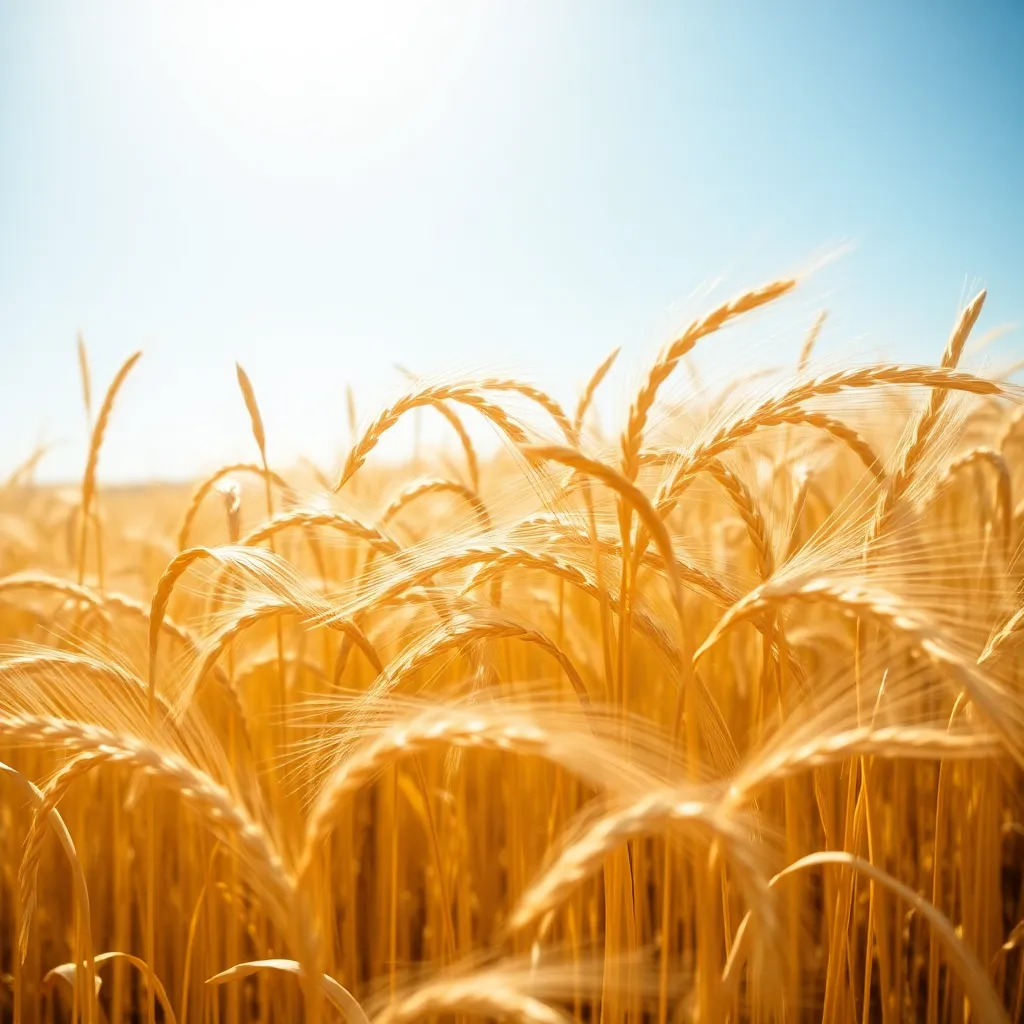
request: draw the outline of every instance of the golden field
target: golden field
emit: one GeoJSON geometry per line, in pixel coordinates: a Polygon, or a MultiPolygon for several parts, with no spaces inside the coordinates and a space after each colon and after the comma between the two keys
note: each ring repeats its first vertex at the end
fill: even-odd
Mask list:
{"type": "Polygon", "coordinates": [[[227,466],[194,487],[103,488],[102,442],[121,422],[116,397],[132,385],[133,356],[105,391],[90,380],[86,350],[79,348],[91,444],[80,487],[34,486],[31,457],[0,490],[1,999],[4,1020],[212,1022],[502,1020],[535,1021],[1024,1021],[1024,677],[1016,644],[1024,625],[1019,552],[1024,538],[1024,391],[1001,369],[968,370],[984,295],[965,306],[934,366],[817,366],[812,325],[797,366],[709,391],[696,378],[684,403],[668,403],[666,383],[702,339],[787,297],[795,283],[783,279],[710,310],[660,353],[614,430],[602,431],[590,404],[616,354],[582,382],[575,409],[516,379],[416,382],[387,410],[349,410],[351,444],[339,467],[269,465],[256,381],[239,369],[238,411],[252,422],[252,463],[227,466]],[[453,444],[391,465],[374,450],[380,437],[415,410],[445,419],[453,444]],[[500,456],[479,455],[465,423],[484,418],[504,441],[500,456]]]}

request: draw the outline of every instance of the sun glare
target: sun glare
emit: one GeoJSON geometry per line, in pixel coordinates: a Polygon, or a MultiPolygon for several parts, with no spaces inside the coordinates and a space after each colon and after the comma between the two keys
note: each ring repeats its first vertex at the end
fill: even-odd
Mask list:
{"type": "Polygon", "coordinates": [[[413,119],[441,97],[452,82],[484,19],[482,6],[421,4],[408,0],[389,0],[383,3],[302,4],[292,5],[225,3],[190,7],[184,17],[176,7],[173,18],[164,7],[154,13],[153,27],[174,88],[208,124],[235,130],[253,139],[284,136],[296,145],[355,142],[413,119]]]}

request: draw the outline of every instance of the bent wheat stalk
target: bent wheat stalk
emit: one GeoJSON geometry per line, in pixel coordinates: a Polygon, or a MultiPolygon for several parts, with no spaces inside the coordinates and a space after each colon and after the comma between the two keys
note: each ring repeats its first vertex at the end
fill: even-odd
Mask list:
{"type": "Polygon", "coordinates": [[[572,889],[599,869],[611,853],[632,839],[671,827],[708,848],[716,838],[729,853],[749,897],[770,917],[770,909],[764,905],[766,888],[758,876],[758,858],[756,846],[748,831],[741,827],[735,817],[723,809],[719,800],[700,788],[688,786],[665,788],[651,793],[624,807],[614,809],[602,817],[579,838],[564,848],[543,874],[525,893],[509,919],[512,930],[523,929],[563,902],[572,889]]]}
{"type": "MultiPolygon", "coordinates": [[[[138,737],[79,722],[45,716],[20,715],[0,717],[0,736],[39,743],[84,756],[56,777],[56,783],[48,797],[45,793],[43,811],[37,817],[42,820],[63,793],[65,784],[98,764],[115,763],[144,771],[153,781],[177,792],[213,832],[229,843],[234,842],[252,871],[254,882],[269,908],[274,909],[285,933],[290,929],[287,908],[291,905],[295,884],[267,832],[226,788],[173,751],[160,749],[138,737]]],[[[38,840],[28,843],[22,867],[23,891],[33,889],[39,849],[38,840]]],[[[35,834],[42,825],[34,825],[32,830],[35,834]]]]}
{"type": "MultiPolygon", "coordinates": [[[[848,867],[892,891],[924,917],[931,925],[934,933],[942,942],[958,970],[974,1010],[980,1020],[1009,1024],[1009,1019],[981,965],[947,918],[919,894],[870,862],[843,851],[820,851],[806,856],[788,866],[771,879],[770,886],[808,868],[832,864],[848,867]]],[[[727,996],[734,991],[743,962],[749,948],[750,916],[748,911],[737,931],[722,978],[722,984],[727,996]]]]}
{"type": "MultiPolygon", "coordinates": [[[[600,749],[582,740],[594,737],[588,722],[562,713],[557,719],[557,727],[546,727],[537,717],[513,705],[496,702],[482,702],[476,705],[452,705],[430,708],[409,719],[394,723],[349,752],[321,782],[307,821],[298,874],[301,879],[307,875],[317,853],[330,834],[341,805],[399,757],[411,757],[441,745],[464,749],[497,750],[538,757],[564,768],[598,789],[608,789],[619,765],[628,763],[628,755],[609,743],[600,749]]],[[[654,781],[642,776],[633,786],[640,789],[654,781]]]]}
{"type": "Polygon", "coordinates": [[[262,466],[250,463],[233,463],[220,468],[200,483],[193,493],[177,535],[177,546],[179,551],[184,550],[187,546],[193,523],[207,495],[224,479],[241,473],[254,474],[265,480],[269,479],[272,483],[285,493],[290,493],[290,487],[280,475],[262,466]]]}
{"type": "Polygon", "coordinates": [[[396,424],[401,417],[414,409],[447,401],[465,405],[480,413],[514,444],[524,443],[526,435],[504,410],[480,392],[488,390],[489,381],[482,381],[472,385],[429,385],[414,390],[381,412],[351,448],[333,489],[338,492],[362,466],[383,435],[396,424]]]}
{"type": "Polygon", "coordinates": [[[405,487],[390,501],[381,518],[381,524],[385,525],[411,503],[430,494],[449,492],[456,495],[468,504],[476,516],[483,531],[488,532],[492,525],[490,516],[484,503],[475,491],[456,481],[437,478],[431,478],[415,481],[405,487]]]}
{"type": "Polygon", "coordinates": [[[721,305],[704,317],[695,321],[663,351],[649,371],[630,409],[628,422],[621,439],[622,458],[621,467],[623,476],[631,482],[635,481],[639,468],[639,458],[648,417],[656,399],[658,391],[684,356],[691,351],[700,339],[717,331],[730,320],[775,300],[795,288],[796,280],[782,279],[746,293],[721,305]]]}
{"type": "MultiPolygon", "coordinates": [[[[85,1024],[90,1024],[94,1018],[95,1004],[92,994],[94,989],[96,961],[92,952],[90,900],[84,869],[71,836],[63,819],[55,807],[42,810],[45,800],[44,793],[21,774],[4,763],[0,763],[0,774],[15,783],[33,809],[33,819],[46,824],[53,830],[67,858],[72,872],[73,894],[79,916],[78,939],[84,952],[81,960],[85,967],[85,1024]]],[[[26,903],[22,894],[22,914],[26,916],[22,932],[27,935],[27,921],[31,918],[32,907],[26,903]]],[[[19,945],[19,957],[24,961],[24,943],[19,945]]]]}
{"type": "Polygon", "coordinates": [[[959,692],[964,691],[982,712],[995,732],[1001,737],[1006,750],[1020,766],[1024,766],[1024,721],[1013,697],[998,681],[949,648],[933,626],[914,616],[912,610],[894,596],[881,590],[845,585],[816,577],[772,582],[757,588],[727,612],[694,655],[695,663],[720,640],[725,631],[735,624],[765,611],[781,602],[825,603],[882,624],[908,639],[946,675],[959,692]]]}

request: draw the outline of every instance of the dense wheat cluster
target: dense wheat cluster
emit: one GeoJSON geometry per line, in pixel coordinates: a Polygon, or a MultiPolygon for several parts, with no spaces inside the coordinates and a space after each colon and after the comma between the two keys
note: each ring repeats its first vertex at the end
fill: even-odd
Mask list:
{"type": "Polygon", "coordinates": [[[967,369],[984,294],[966,306],[935,366],[816,367],[814,323],[797,366],[669,403],[666,382],[698,343],[795,288],[787,279],[737,297],[694,322],[646,371],[615,432],[599,429],[591,403],[616,354],[585,379],[575,409],[516,379],[419,382],[377,416],[349,407],[351,443],[337,470],[271,464],[254,382],[239,368],[238,410],[252,421],[253,462],[226,466],[194,487],[102,488],[103,436],[118,429],[117,393],[132,386],[133,355],[95,403],[84,346],[79,348],[91,445],[80,488],[34,486],[35,453],[0,491],[1,967],[4,1020],[380,1021],[492,1018],[528,1021],[1019,1021],[1024,1019],[1024,702],[1021,685],[1024,393],[997,367],[967,369]],[[374,451],[380,438],[414,409],[445,418],[453,444],[394,465],[374,451]],[[497,458],[474,450],[469,418],[485,419],[505,444],[497,458]]]}

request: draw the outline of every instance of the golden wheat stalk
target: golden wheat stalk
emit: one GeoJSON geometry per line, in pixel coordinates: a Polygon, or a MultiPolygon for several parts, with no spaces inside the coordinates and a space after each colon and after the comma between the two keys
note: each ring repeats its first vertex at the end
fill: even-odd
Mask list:
{"type": "Polygon", "coordinates": [[[648,794],[628,805],[610,810],[573,842],[566,846],[523,896],[509,919],[512,930],[523,929],[563,902],[570,891],[599,869],[610,854],[631,840],[669,827],[685,837],[708,848],[716,839],[727,849],[748,894],[767,915],[768,911],[764,904],[768,887],[758,877],[758,851],[748,831],[723,809],[719,799],[711,799],[697,787],[669,787],[648,794]]]}
{"type": "Polygon", "coordinates": [[[829,312],[823,309],[818,315],[806,336],[800,351],[797,366],[797,373],[802,375],[808,364],[814,347],[820,335],[829,312]]]}
{"type": "MultiPolygon", "coordinates": [[[[12,740],[38,743],[74,754],[90,755],[64,776],[70,779],[100,763],[116,763],[143,771],[154,781],[177,792],[215,834],[237,844],[251,866],[261,893],[281,914],[288,905],[294,883],[266,831],[225,787],[172,751],[161,749],[142,739],[82,722],[53,717],[23,714],[0,716],[0,734],[12,740]]],[[[26,847],[26,859],[22,866],[22,877],[34,877],[39,853],[38,841],[26,847]]],[[[57,775],[58,789],[63,776],[57,775]]]]}
{"type": "MultiPolygon", "coordinates": [[[[128,375],[143,353],[138,351],[128,357],[116,373],[105,395],[92,430],[86,465],[83,477],[81,495],[81,519],[78,574],[80,583],[83,579],[85,570],[87,525],[96,490],[96,477],[100,453],[116,397],[128,375]]],[[[99,540],[97,536],[97,549],[99,553],[99,540]]]]}
{"type": "Polygon", "coordinates": [[[573,421],[574,432],[579,436],[587,413],[597,390],[611,369],[621,350],[620,347],[616,347],[609,354],[596,368],[587,382],[578,400],[573,421]]]}
{"type": "MultiPolygon", "coordinates": [[[[842,851],[821,851],[810,854],[791,864],[774,876],[769,884],[774,887],[780,881],[808,868],[831,864],[849,867],[891,890],[923,916],[931,924],[935,934],[948,950],[966,988],[972,1005],[980,1020],[991,1021],[995,1024],[1010,1024],[1007,1015],[976,957],[963,941],[948,919],[910,887],[905,885],[871,862],[842,851]]],[[[738,982],[739,969],[749,947],[750,917],[749,912],[739,926],[723,975],[722,983],[728,997],[738,982]]]]}
{"type": "Polygon", "coordinates": [[[1004,539],[1004,546],[1008,554],[1012,543],[1013,531],[1012,477],[1009,465],[1002,453],[989,446],[981,445],[962,454],[953,460],[936,486],[937,491],[949,485],[958,473],[977,464],[987,464],[992,470],[996,478],[997,506],[1004,539]]]}
{"type": "Polygon", "coordinates": [[[804,412],[797,407],[805,401],[838,393],[850,389],[862,389],[888,385],[929,387],[977,395],[1006,395],[1015,393],[1014,389],[1004,384],[959,371],[937,368],[885,364],[871,367],[839,371],[796,386],[781,396],[768,399],[755,409],[743,413],[718,429],[709,437],[701,441],[682,459],[669,477],[659,485],[654,501],[661,515],[667,515],[675,505],[691,478],[711,460],[724,454],[741,441],[761,429],[792,423],[803,422],[804,412]]]}
{"type": "MultiPolygon", "coordinates": [[[[933,432],[938,422],[948,394],[947,389],[933,389],[926,407],[914,421],[910,430],[909,441],[899,464],[890,476],[886,488],[880,497],[869,534],[869,542],[883,531],[899,501],[907,491],[915,472],[922,460],[933,432]]],[[[946,346],[941,363],[942,368],[953,370],[958,364],[966,341],[981,312],[986,296],[984,289],[963,310],[946,346]]]]}
{"type": "Polygon", "coordinates": [[[397,423],[402,416],[416,408],[450,402],[466,405],[481,414],[514,444],[523,443],[527,436],[504,410],[480,392],[487,391],[490,381],[482,381],[472,385],[428,385],[413,390],[382,411],[351,447],[333,490],[338,491],[362,466],[383,435],[397,423]]]}
{"type": "Polygon", "coordinates": [[[400,550],[398,543],[379,528],[361,521],[352,516],[338,511],[300,508],[281,513],[262,523],[238,540],[238,545],[244,547],[256,546],[287,529],[296,528],[302,529],[329,528],[367,543],[373,549],[384,554],[394,554],[400,550]]]}
{"type": "Polygon", "coordinates": [[[483,531],[488,532],[492,526],[491,518],[484,503],[474,490],[456,481],[439,478],[427,478],[411,482],[399,491],[388,504],[381,517],[381,524],[385,525],[411,503],[432,494],[445,493],[455,494],[470,506],[476,516],[483,531]]]}
{"type": "MultiPolygon", "coordinates": [[[[398,758],[411,757],[438,746],[511,752],[540,758],[568,770],[600,790],[620,783],[624,766],[629,764],[628,754],[606,740],[600,749],[583,740],[593,738],[592,723],[562,711],[558,716],[547,712],[554,725],[548,726],[530,709],[505,701],[482,701],[472,704],[448,704],[422,710],[418,715],[395,722],[347,753],[320,783],[309,815],[297,871],[300,878],[308,874],[315,856],[330,834],[342,804],[398,758]]],[[[651,783],[649,775],[631,783],[631,791],[651,783]]]]}
{"type": "Polygon", "coordinates": [[[783,602],[799,602],[805,604],[828,604],[884,625],[911,642],[943,672],[959,691],[965,692],[983,713],[993,729],[1000,737],[1006,750],[1018,764],[1024,766],[1024,715],[1009,692],[993,677],[982,671],[972,662],[949,648],[938,630],[915,614],[907,604],[883,590],[841,583],[818,577],[782,580],[758,587],[727,612],[694,655],[695,662],[720,640],[725,631],[735,624],[783,602]]]}
{"type": "Polygon", "coordinates": [[[271,481],[280,489],[286,493],[290,493],[290,487],[280,475],[261,466],[249,463],[234,463],[221,467],[198,485],[194,491],[190,500],[177,535],[177,547],[179,551],[186,549],[194,521],[207,495],[224,479],[242,473],[250,473],[271,481]]]}
{"type": "Polygon", "coordinates": [[[658,391],[684,356],[691,351],[699,340],[717,331],[729,321],[775,300],[794,288],[797,282],[792,279],[781,279],[727,301],[705,316],[691,323],[681,335],[665,348],[650,369],[630,408],[627,425],[621,438],[622,460],[621,465],[623,476],[631,482],[635,481],[639,468],[639,458],[648,417],[656,399],[658,391]]]}
{"type": "MultiPolygon", "coordinates": [[[[54,806],[41,815],[37,813],[44,800],[44,794],[40,789],[11,767],[0,761],[0,772],[6,779],[15,782],[38,818],[52,828],[68,860],[72,875],[73,895],[78,915],[78,935],[85,954],[79,959],[76,953],[76,961],[84,964],[84,988],[87,993],[94,988],[96,958],[94,958],[91,934],[91,911],[88,887],[85,871],[73,840],[63,819],[54,806]]],[[[95,1010],[92,1000],[86,998],[84,1012],[86,1024],[90,1024],[94,1017],[95,1010]]],[[[26,905],[22,899],[21,913],[26,915],[26,905]]]]}

